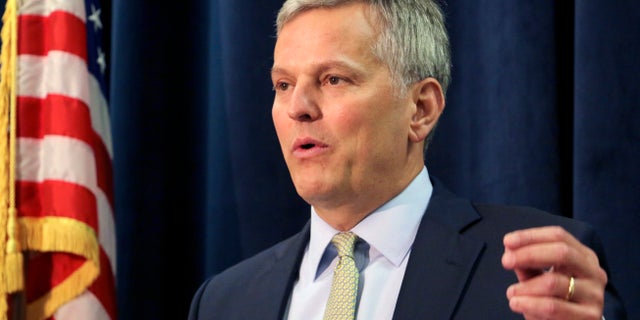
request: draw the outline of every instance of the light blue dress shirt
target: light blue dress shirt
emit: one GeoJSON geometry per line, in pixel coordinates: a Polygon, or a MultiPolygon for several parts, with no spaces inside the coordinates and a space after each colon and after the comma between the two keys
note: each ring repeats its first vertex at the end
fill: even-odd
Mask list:
{"type": "MultiPolygon", "coordinates": [[[[421,219],[426,209],[433,189],[425,166],[419,174],[400,194],[383,205],[368,216],[352,229],[364,242],[359,242],[356,246],[356,263],[361,273],[357,319],[392,319],[395,306],[411,249],[421,219]]],[[[337,262],[335,249],[330,243],[332,237],[338,232],[319,217],[313,208],[311,208],[310,231],[310,241],[306,249],[300,266],[299,277],[293,289],[285,319],[296,320],[321,320],[330,291],[333,270],[337,262]]]]}

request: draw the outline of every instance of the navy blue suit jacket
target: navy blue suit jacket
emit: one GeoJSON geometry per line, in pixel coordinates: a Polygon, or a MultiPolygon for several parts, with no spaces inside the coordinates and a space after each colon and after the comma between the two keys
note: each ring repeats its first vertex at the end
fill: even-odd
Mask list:
{"type": "MultiPolygon", "coordinates": [[[[603,249],[593,229],[583,223],[530,208],[475,204],[455,196],[443,187],[438,181],[434,181],[434,192],[420,225],[411,253],[394,312],[394,319],[522,319],[521,315],[515,314],[509,309],[506,294],[507,287],[518,281],[514,273],[503,268],[500,260],[504,250],[502,242],[503,235],[514,230],[538,226],[558,225],[563,227],[598,254],[602,266],[607,269],[603,249]]],[[[299,233],[209,279],[201,285],[192,300],[189,316],[190,320],[219,319],[282,319],[296,278],[305,247],[309,239],[309,224],[299,233]]],[[[607,320],[626,319],[622,304],[611,282],[606,288],[605,315],[607,320]]]]}

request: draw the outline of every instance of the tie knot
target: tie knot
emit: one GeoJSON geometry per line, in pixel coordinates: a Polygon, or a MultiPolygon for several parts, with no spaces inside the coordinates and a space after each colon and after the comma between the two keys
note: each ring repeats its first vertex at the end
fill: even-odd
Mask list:
{"type": "Polygon", "coordinates": [[[352,232],[342,232],[337,234],[333,237],[331,241],[336,248],[338,252],[338,257],[349,256],[353,256],[354,248],[355,243],[357,239],[357,235],[352,232]]]}

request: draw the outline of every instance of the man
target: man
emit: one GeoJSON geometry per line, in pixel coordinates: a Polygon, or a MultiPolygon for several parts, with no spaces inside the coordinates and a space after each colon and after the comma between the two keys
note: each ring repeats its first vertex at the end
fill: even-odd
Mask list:
{"type": "Polygon", "coordinates": [[[206,281],[194,296],[189,319],[322,319],[454,319],[575,319],[625,319],[623,307],[607,277],[601,248],[593,230],[581,223],[527,208],[475,204],[454,196],[429,174],[424,164],[424,151],[445,105],[445,92],[450,79],[449,45],[440,8],[428,0],[364,1],[290,0],[284,3],[277,17],[277,39],[271,76],[275,92],[272,115],[282,151],[298,194],[311,205],[311,220],[298,234],[206,281]],[[357,291],[350,296],[347,317],[327,316],[334,306],[328,307],[334,275],[347,265],[359,272],[351,284],[357,291]],[[336,234],[356,234],[355,252],[338,257],[331,238],[336,234]]]}

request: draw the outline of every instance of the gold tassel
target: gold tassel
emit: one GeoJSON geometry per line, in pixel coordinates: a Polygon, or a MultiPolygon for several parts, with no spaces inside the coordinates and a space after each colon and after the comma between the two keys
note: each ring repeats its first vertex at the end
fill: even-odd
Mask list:
{"type": "Polygon", "coordinates": [[[2,18],[3,26],[0,35],[2,42],[2,48],[0,54],[0,151],[2,155],[0,161],[0,269],[0,319],[8,319],[8,306],[7,299],[10,294],[23,289],[24,285],[23,264],[18,232],[17,215],[15,203],[16,116],[16,83],[17,65],[16,61],[17,53],[17,0],[6,0],[5,11],[2,18]]]}
{"type": "Polygon", "coordinates": [[[17,221],[17,209],[13,207],[9,209],[9,214],[7,224],[7,254],[5,264],[5,271],[7,275],[6,281],[7,291],[9,293],[17,292],[24,288],[24,280],[23,257],[17,235],[18,228],[17,221]]]}

